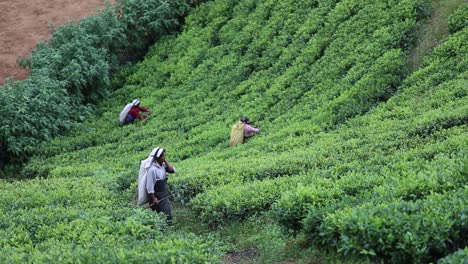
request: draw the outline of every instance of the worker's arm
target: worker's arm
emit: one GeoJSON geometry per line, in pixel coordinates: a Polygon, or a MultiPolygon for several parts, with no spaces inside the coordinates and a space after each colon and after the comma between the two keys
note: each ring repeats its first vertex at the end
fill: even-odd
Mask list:
{"type": "Polygon", "coordinates": [[[159,201],[154,194],[155,193],[150,193],[149,196],[150,194],[150,198],[151,200],[150,205],[157,204],[155,205],[159,204],[159,201]]]}
{"type": "Polygon", "coordinates": [[[166,161],[164,161],[166,165],[166,171],[169,173],[175,173],[175,167],[171,164],[166,161]]]}
{"type": "Polygon", "coordinates": [[[148,109],[143,107],[135,107],[131,109],[129,113],[137,119],[142,120],[146,118],[148,116],[144,115],[141,115],[140,112],[152,112],[148,109]]]}
{"type": "Polygon", "coordinates": [[[150,204],[159,204],[159,200],[155,197],[154,192],[155,180],[156,178],[154,174],[156,172],[153,170],[149,170],[148,173],[146,181],[146,188],[147,192],[150,197],[150,204]]]}
{"type": "Polygon", "coordinates": [[[258,133],[260,130],[261,129],[255,128],[247,124],[244,125],[244,130],[249,133],[258,133]]]}
{"type": "Polygon", "coordinates": [[[144,112],[153,112],[149,109],[144,107],[139,107],[139,111],[144,112]]]}
{"type": "Polygon", "coordinates": [[[142,120],[147,117],[143,115],[142,116],[139,112],[136,117],[136,119],[142,120]]]}

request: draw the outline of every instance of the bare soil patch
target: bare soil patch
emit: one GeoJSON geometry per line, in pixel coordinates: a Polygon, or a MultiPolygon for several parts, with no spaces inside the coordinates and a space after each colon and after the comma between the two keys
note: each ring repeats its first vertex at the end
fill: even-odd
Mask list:
{"type": "Polygon", "coordinates": [[[55,27],[64,24],[69,21],[75,21],[82,18],[96,14],[105,4],[105,0],[0,0],[0,85],[4,84],[5,78],[10,77],[15,80],[22,79],[27,75],[27,70],[22,68],[16,63],[19,58],[28,57],[37,43],[47,40],[51,34],[51,30],[48,25],[51,24],[55,27]]]}

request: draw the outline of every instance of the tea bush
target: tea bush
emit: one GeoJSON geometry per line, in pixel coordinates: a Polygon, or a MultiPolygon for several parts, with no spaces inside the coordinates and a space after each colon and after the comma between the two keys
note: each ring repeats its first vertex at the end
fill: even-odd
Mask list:
{"type": "Polygon", "coordinates": [[[461,249],[449,255],[444,258],[440,259],[437,263],[443,264],[456,263],[462,263],[467,259],[468,255],[468,250],[466,247],[463,249],[461,249]]]}
{"type": "MultiPolygon", "coordinates": [[[[154,228],[160,220],[149,221],[153,213],[132,207],[139,164],[155,146],[166,147],[167,159],[177,167],[177,173],[169,175],[169,187],[174,200],[187,207],[195,221],[215,228],[262,214],[288,229],[307,237],[311,245],[344,255],[360,255],[376,261],[403,262],[432,262],[466,246],[464,215],[466,189],[467,101],[466,27],[448,36],[425,60],[421,68],[411,73],[407,68],[409,51],[414,43],[416,27],[428,13],[425,1],[375,1],[371,4],[362,0],[298,1],[214,0],[201,4],[190,13],[181,34],[163,36],[149,51],[145,60],[119,78],[125,85],[99,104],[95,115],[68,133],[41,146],[20,175],[48,178],[15,183],[19,188],[9,187],[3,196],[6,203],[0,209],[2,213],[14,207],[22,218],[27,207],[42,208],[42,204],[63,207],[70,206],[70,216],[58,221],[57,229],[48,224],[34,228],[51,229],[51,237],[28,230],[25,225],[5,228],[5,232],[18,234],[14,241],[26,241],[28,236],[36,239],[26,247],[44,249],[44,258],[61,250],[68,253],[74,240],[95,245],[96,251],[81,250],[72,257],[95,260],[99,254],[116,261],[146,260],[142,252],[153,249],[160,238],[173,247],[176,255],[195,254],[193,262],[216,257],[220,249],[209,239],[193,238],[189,235],[178,238],[173,232],[154,228]],[[228,147],[230,128],[242,114],[249,116],[262,131],[242,145],[228,147]],[[125,126],[118,126],[117,118],[123,106],[134,98],[139,98],[142,105],[154,110],[147,119],[125,126]],[[73,195],[55,188],[34,194],[35,199],[15,202],[14,197],[28,189],[39,190],[55,184],[65,189],[74,186],[90,189],[73,195]],[[73,228],[80,229],[83,221],[74,215],[81,210],[86,211],[94,228],[73,234],[59,246],[52,246],[52,241],[73,228]],[[86,240],[94,231],[99,239],[117,233],[123,245],[117,246],[111,241],[100,243],[86,240]],[[437,229],[445,220],[449,224],[437,229]],[[113,224],[105,225],[106,218],[113,224]]],[[[22,258],[25,248],[8,244],[14,258],[22,258]]],[[[166,262],[173,261],[166,254],[155,251],[166,262]]]]}
{"type": "Polygon", "coordinates": [[[176,234],[167,235],[165,217],[156,214],[150,210],[129,207],[124,199],[119,198],[119,193],[113,193],[108,190],[112,180],[94,177],[92,178],[75,178],[37,179],[24,182],[2,183],[0,209],[2,216],[0,220],[0,260],[5,263],[18,262],[47,262],[59,260],[69,263],[79,261],[91,263],[98,262],[153,261],[159,263],[178,263],[190,261],[196,263],[217,262],[218,246],[212,242],[187,234],[180,236],[176,234]]]}
{"type": "Polygon", "coordinates": [[[349,208],[329,214],[320,228],[321,242],[326,245],[336,247],[339,252],[350,253],[357,253],[387,258],[393,262],[407,261],[416,262],[427,262],[432,256],[442,256],[465,244],[463,236],[467,229],[466,222],[466,200],[467,190],[462,188],[459,191],[430,196],[426,199],[422,199],[415,202],[398,201],[382,204],[369,203],[359,207],[349,208]]]}
{"type": "Polygon", "coordinates": [[[0,144],[6,147],[12,162],[17,158],[23,160],[34,151],[42,142],[46,142],[67,130],[73,125],[85,119],[85,114],[91,112],[87,103],[96,103],[101,99],[109,96],[112,74],[118,70],[122,62],[141,58],[149,46],[163,36],[178,30],[181,26],[179,21],[190,9],[189,1],[152,1],[120,0],[114,5],[108,5],[96,15],[76,22],[70,22],[53,30],[51,39],[37,45],[30,57],[22,60],[21,65],[28,68],[30,72],[26,80],[8,83],[0,88],[1,110],[5,124],[0,127],[0,144]],[[35,120],[41,120],[38,124],[35,120]]]}
{"type": "Polygon", "coordinates": [[[448,22],[449,32],[454,33],[457,31],[461,30],[467,26],[468,24],[468,5],[465,3],[453,14],[449,17],[448,22]]]}

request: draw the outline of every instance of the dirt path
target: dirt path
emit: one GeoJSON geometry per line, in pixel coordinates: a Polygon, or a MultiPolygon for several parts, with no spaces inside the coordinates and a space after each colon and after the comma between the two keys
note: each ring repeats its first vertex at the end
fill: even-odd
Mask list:
{"type": "Polygon", "coordinates": [[[105,0],[0,0],[0,85],[4,83],[6,77],[11,77],[16,80],[24,78],[27,74],[27,70],[20,67],[17,63],[17,58],[27,57],[38,42],[44,41],[50,37],[49,23],[55,26],[61,25],[71,20],[75,20],[95,14],[104,6],[105,0]]]}

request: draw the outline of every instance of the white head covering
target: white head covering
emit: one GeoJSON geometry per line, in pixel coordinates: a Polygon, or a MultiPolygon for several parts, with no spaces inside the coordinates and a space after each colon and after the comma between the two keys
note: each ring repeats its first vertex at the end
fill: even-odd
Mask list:
{"type": "Polygon", "coordinates": [[[151,157],[154,157],[159,158],[162,154],[164,151],[165,150],[161,147],[156,147],[150,154],[151,157]]]}
{"type": "Polygon", "coordinates": [[[161,147],[157,147],[152,150],[147,159],[143,160],[142,163],[143,163],[145,168],[149,168],[151,166],[151,162],[152,162],[154,157],[159,158],[162,154],[164,151],[165,150],[161,147]]]}
{"type": "Polygon", "coordinates": [[[134,99],[132,102],[132,104],[133,106],[137,106],[140,102],[138,99],[134,99]]]}

